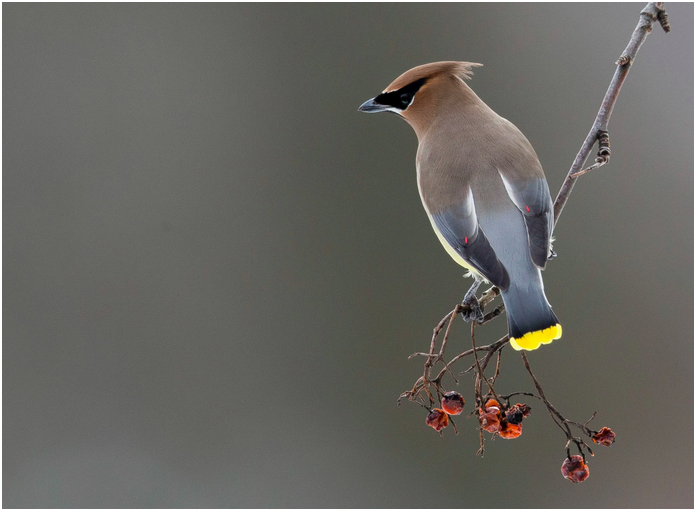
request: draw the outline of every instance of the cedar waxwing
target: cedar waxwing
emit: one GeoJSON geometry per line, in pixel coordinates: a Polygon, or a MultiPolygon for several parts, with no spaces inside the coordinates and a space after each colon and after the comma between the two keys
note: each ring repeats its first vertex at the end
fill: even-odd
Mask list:
{"type": "Polygon", "coordinates": [[[507,314],[510,343],[516,350],[533,350],[560,337],[563,330],[545,296],[541,273],[551,252],[550,241],[553,228],[553,204],[545,177],[536,153],[526,138],[514,125],[491,110],[466,84],[477,64],[462,62],[436,62],[413,68],[400,76],[380,94],[359,107],[362,112],[393,112],[404,118],[414,129],[419,141],[416,162],[418,187],[423,204],[436,234],[449,255],[472,273],[475,281],[463,300],[472,310],[464,319],[482,321],[482,312],[476,298],[476,291],[484,279],[500,288],[507,314]]]}

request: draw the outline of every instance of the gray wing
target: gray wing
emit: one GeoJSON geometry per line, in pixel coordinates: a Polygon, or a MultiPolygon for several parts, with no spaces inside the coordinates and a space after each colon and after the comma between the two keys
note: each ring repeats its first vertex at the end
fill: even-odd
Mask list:
{"type": "Polygon", "coordinates": [[[460,256],[493,284],[502,290],[506,290],[509,286],[509,276],[506,269],[497,257],[486,236],[478,223],[472,192],[469,187],[467,196],[460,205],[449,207],[432,215],[435,225],[445,239],[460,256]]]}
{"type": "Polygon", "coordinates": [[[507,178],[500,172],[503,181],[508,194],[515,205],[522,212],[525,222],[528,235],[530,252],[532,260],[537,267],[544,269],[548,258],[550,241],[553,225],[553,210],[552,203],[547,182],[544,178],[534,177],[527,179],[521,179],[507,178]]]}

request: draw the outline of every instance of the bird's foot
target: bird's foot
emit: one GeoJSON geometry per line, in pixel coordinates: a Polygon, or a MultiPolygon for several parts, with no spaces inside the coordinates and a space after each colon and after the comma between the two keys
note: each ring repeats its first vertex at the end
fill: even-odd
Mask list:
{"type": "Polygon", "coordinates": [[[463,300],[462,304],[464,308],[461,312],[462,317],[464,321],[469,322],[475,321],[480,324],[484,321],[484,314],[483,309],[480,304],[476,296],[472,295],[473,296],[468,296],[463,300]]]}

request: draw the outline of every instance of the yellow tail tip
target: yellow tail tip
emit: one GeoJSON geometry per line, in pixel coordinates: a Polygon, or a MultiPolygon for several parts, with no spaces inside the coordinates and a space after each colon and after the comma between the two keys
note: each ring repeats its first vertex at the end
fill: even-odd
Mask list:
{"type": "Polygon", "coordinates": [[[530,332],[525,334],[520,338],[510,338],[510,345],[516,350],[535,350],[542,344],[550,344],[553,340],[561,338],[562,332],[562,328],[560,324],[557,324],[542,330],[530,332]]]}

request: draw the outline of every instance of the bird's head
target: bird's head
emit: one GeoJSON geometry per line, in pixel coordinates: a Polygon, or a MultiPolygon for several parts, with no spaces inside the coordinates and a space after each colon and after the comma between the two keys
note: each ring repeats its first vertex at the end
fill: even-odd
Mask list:
{"type": "Polygon", "coordinates": [[[472,93],[463,80],[469,79],[472,74],[472,69],[483,64],[463,62],[446,61],[426,64],[408,70],[391,83],[382,93],[362,104],[357,110],[368,113],[387,112],[396,113],[410,123],[417,132],[424,130],[438,113],[440,107],[450,100],[460,98],[466,90],[472,93]]]}

